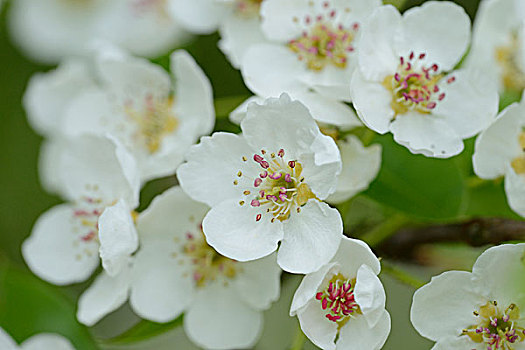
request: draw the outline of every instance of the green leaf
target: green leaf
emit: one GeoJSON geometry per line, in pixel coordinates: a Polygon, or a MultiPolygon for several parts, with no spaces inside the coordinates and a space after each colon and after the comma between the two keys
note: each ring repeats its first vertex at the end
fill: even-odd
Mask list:
{"type": "Polygon", "coordinates": [[[478,184],[468,189],[467,196],[468,199],[464,214],[468,217],[497,217],[513,219],[521,219],[518,215],[513,212],[508,205],[502,179],[494,181],[482,181],[478,184]]]}
{"type": "Polygon", "coordinates": [[[65,296],[59,287],[51,286],[29,273],[8,266],[5,262],[0,268],[0,324],[14,339],[20,343],[36,333],[49,332],[61,334],[70,340],[77,350],[89,350],[100,349],[89,333],[88,329],[77,321],[75,315],[76,307],[74,301],[65,296]]]}
{"type": "Polygon", "coordinates": [[[375,201],[415,217],[433,220],[442,220],[456,218],[460,211],[462,204],[464,189],[462,174],[454,159],[435,159],[410,153],[406,148],[394,142],[391,135],[376,136],[375,141],[383,146],[382,167],[378,177],[364,194],[375,201]]]}
{"type": "Polygon", "coordinates": [[[117,345],[118,344],[120,345],[134,343],[144,341],[162,334],[172,330],[182,325],[183,321],[183,315],[182,315],[172,321],[167,323],[157,323],[145,320],[141,321],[131,328],[118,336],[104,341],[105,344],[117,345]]]}

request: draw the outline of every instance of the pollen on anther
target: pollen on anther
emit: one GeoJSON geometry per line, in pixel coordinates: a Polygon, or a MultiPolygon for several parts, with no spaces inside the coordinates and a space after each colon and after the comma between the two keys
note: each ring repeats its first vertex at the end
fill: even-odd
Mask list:
{"type": "Polygon", "coordinates": [[[238,185],[238,181],[236,180],[234,180],[233,183],[234,185],[238,185]]]}
{"type": "Polygon", "coordinates": [[[262,215],[261,214],[257,214],[256,219],[256,221],[260,221],[262,217],[262,215]]]}
{"type": "Polygon", "coordinates": [[[243,155],[242,159],[245,163],[247,160],[248,159],[244,156],[243,155]]]}
{"type": "Polygon", "coordinates": [[[238,177],[241,177],[242,175],[242,171],[239,171],[237,174],[238,177]]]}
{"type": "Polygon", "coordinates": [[[245,204],[245,201],[240,201],[239,203],[241,206],[245,204]]]}
{"type": "Polygon", "coordinates": [[[248,190],[246,190],[242,193],[245,195],[250,195],[251,192],[248,190]]]}

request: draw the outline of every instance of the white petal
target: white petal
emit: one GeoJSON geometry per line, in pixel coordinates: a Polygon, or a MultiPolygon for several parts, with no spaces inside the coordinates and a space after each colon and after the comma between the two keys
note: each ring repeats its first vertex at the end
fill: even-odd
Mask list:
{"type": "Polygon", "coordinates": [[[248,305],[257,310],[265,310],[269,308],[273,302],[277,301],[280,293],[281,273],[282,271],[277,264],[276,254],[274,253],[261,259],[240,264],[242,272],[235,280],[235,284],[239,294],[243,301],[248,305]]]}
{"type": "Polygon", "coordinates": [[[519,157],[522,151],[519,141],[520,127],[525,124],[525,118],[522,117],[525,115],[524,105],[520,104],[513,104],[505,109],[498,117],[494,123],[477,138],[475,150],[473,157],[473,164],[475,173],[480,177],[486,179],[491,179],[496,178],[505,174],[508,165],[515,158],[519,157]]]}
{"type": "Polygon", "coordinates": [[[397,44],[399,52],[405,55],[412,51],[416,53],[426,53],[428,63],[437,63],[443,71],[449,71],[457,64],[465,52],[470,42],[470,19],[462,7],[451,2],[445,2],[432,1],[424,3],[421,7],[415,7],[406,11],[403,16],[402,27],[403,42],[397,44]]]}
{"type": "Polygon", "coordinates": [[[272,44],[257,44],[249,48],[245,54],[241,63],[241,70],[246,86],[257,95],[266,96],[277,96],[284,92],[293,92],[299,90],[305,90],[306,86],[299,80],[306,74],[306,67],[289,48],[272,44]]]}
{"type": "Polygon", "coordinates": [[[342,170],[339,176],[336,192],[329,197],[328,201],[332,203],[337,203],[345,201],[361,191],[367,189],[370,183],[376,178],[381,166],[381,153],[382,149],[380,145],[375,144],[365,148],[357,137],[353,136],[349,136],[345,140],[338,142],[342,160],[342,170]]]}
{"type": "Polygon", "coordinates": [[[391,321],[389,313],[385,310],[383,310],[380,319],[374,327],[369,327],[367,323],[363,317],[358,316],[354,319],[349,320],[347,324],[341,328],[339,338],[337,342],[337,350],[378,350],[382,348],[388,337],[391,327],[391,321]]]}
{"type": "Polygon", "coordinates": [[[434,341],[436,341],[444,337],[460,335],[463,329],[477,323],[477,318],[472,314],[488,301],[477,293],[470,273],[461,271],[449,271],[432,278],[431,282],[417,290],[414,295],[410,315],[411,321],[416,330],[423,336],[434,341]]]}
{"type": "Polygon", "coordinates": [[[88,71],[87,66],[84,62],[75,60],[67,60],[55,70],[46,74],[39,73],[33,76],[29,83],[23,99],[23,104],[32,127],[41,134],[51,134],[59,132],[61,121],[64,115],[64,111],[71,99],[84,90],[91,87],[95,84],[88,71]]]}
{"type": "Polygon", "coordinates": [[[355,288],[355,299],[363,313],[363,316],[370,327],[374,327],[381,319],[384,313],[386,301],[386,296],[384,288],[380,280],[372,269],[367,265],[362,265],[357,272],[355,288]]]}
{"type": "MultiPolygon", "coordinates": [[[[386,5],[375,10],[362,26],[358,53],[359,69],[364,79],[381,83],[386,76],[394,74],[399,63],[399,57],[393,49],[395,35],[398,35],[401,27],[401,16],[396,8],[390,5],[386,5]]],[[[351,97],[355,100],[353,93],[351,97]]]]}
{"type": "Polygon", "coordinates": [[[349,53],[347,66],[343,69],[330,65],[329,65],[319,72],[309,70],[306,76],[302,78],[302,81],[322,95],[332,99],[347,102],[351,102],[351,92],[349,86],[354,72],[357,66],[357,56],[353,53],[349,53]]]}
{"type": "Polygon", "coordinates": [[[313,272],[317,270],[325,264],[327,264],[337,251],[341,240],[343,227],[341,217],[339,213],[336,209],[330,208],[327,204],[311,199],[307,204],[301,207],[301,213],[293,213],[288,220],[284,221],[284,237],[278,252],[278,263],[284,270],[293,273],[300,273],[304,274],[313,272]]]}
{"type": "Polygon", "coordinates": [[[508,170],[505,179],[505,190],[507,197],[508,202],[513,211],[519,214],[520,216],[525,217],[525,175],[521,174],[517,174],[512,167],[508,166],[508,170]]]}
{"type": "Polygon", "coordinates": [[[21,350],[73,350],[75,349],[69,340],[60,335],[56,334],[46,333],[42,333],[33,336],[23,342],[20,347],[21,350]]]}
{"type": "Polygon", "coordinates": [[[100,246],[99,250],[103,267],[110,277],[117,276],[127,264],[129,256],[138,248],[138,237],[133,220],[130,209],[123,200],[119,200],[116,204],[105,209],[101,215],[98,222],[100,246]]]}
{"type": "Polygon", "coordinates": [[[451,84],[447,84],[448,76],[441,79],[444,83],[440,85],[442,91],[446,94],[444,100],[438,103],[433,113],[443,117],[445,122],[462,138],[468,138],[473,136],[484,130],[494,121],[498,111],[499,96],[497,92],[486,79],[482,72],[473,70],[469,71],[464,69],[455,71],[449,75],[455,77],[455,81],[451,84]]]}
{"type": "Polygon", "coordinates": [[[232,183],[238,179],[237,172],[242,169],[247,177],[256,178],[258,170],[251,158],[253,153],[243,137],[235,134],[216,132],[210,137],[202,137],[200,143],[190,148],[186,156],[187,162],[178,168],[177,175],[180,185],[192,199],[205,203],[211,207],[227,199],[240,197],[241,190],[232,183]],[[242,162],[243,157],[247,157],[250,161],[242,162]]]}
{"type": "Polygon", "coordinates": [[[311,191],[321,200],[325,199],[336,190],[338,176],[341,171],[342,163],[340,159],[340,153],[333,139],[328,136],[320,134],[312,146],[317,151],[314,155],[310,154],[301,157],[300,161],[303,166],[302,176],[303,176],[311,191]],[[318,162],[326,162],[320,164],[318,162]]]}
{"type": "Polygon", "coordinates": [[[0,327],[0,347],[1,349],[10,350],[17,350],[18,348],[17,344],[14,341],[10,336],[4,329],[0,327]]]}
{"type": "Polygon", "coordinates": [[[366,126],[375,131],[382,134],[388,132],[390,123],[395,114],[391,107],[392,97],[391,93],[380,83],[366,80],[360,72],[356,71],[351,82],[351,93],[354,107],[361,120],[366,126]]]}
{"type": "Polygon", "coordinates": [[[88,326],[92,326],[108,314],[114,311],[124,304],[128,298],[129,291],[132,277],[132,272],[129,266],[125,266],[117,275],[111,277],[104,271],[97,277],[91,286],[87,288],[85,292],[80,297],[78,302],[77,319],[82,323],[88,326]]]}
{"type": "Polygon", "coordinates": [[[174,17],[185,29],[193,33],[200,34],[209,34],[215,31],[220,23],[225,17],[227,13],[227,8],[215,0],[197,0],[193,1],[179,0],[170,0],[168,3],[168,8],[170,15],[174,17]]]}
{"type": "Polygon", "coordinates": [[[181,119],[183,123],[191,123],[195,129],[193,132],[194,141],[199,136],[210,133],[213,129],[215,121],[215,114],[213,102],[213,91],[209,80],[205,74],[192,57],[185,50],[178,50],[171,54],[171,69],[175,79],[175,109],[177,113],[177,117],[181,119]]]}
{"type": "Polygon", "coordinates": [[[286,42],[300,36],[305,26],[300,23],[304,20],[306,15],[315,16],[316,7],[320,8],[319,2],[310,2],[303,0],[267,0],[262,3],[260,12],[262,19],[261,27],[263,32],[267,38],[273,41],[286,42]],[[296,17],[300,22],[294,20],[296,17]]]}
{"type": "Polygon", "coordinates": [[[474,343],[469,337],[465,336],[451,336],[440,339],[431,350],[463,350],[467,349],[478,350],[484,350],[487,348],[481,343],[474,343]]]}
{"type": "Polygon", "coordinates": [[[54,284],[62,285],[84,281],[91,275],[98,265],[98,245],[94,242],[85,242],[80,238],[81,234],[75,234],[75,223],[73,219],[73,208],[68,205],[59,205],[46,212],[39,218],[34,226],[30,237],[22,244],[22,253],[27,264],[34,273],[43,279],[54,284]]]}
{"type": "Polygon", "coordinates": [[[336,347],[334,342],[338,331],[337,323],[328,320],[325,316],[326,312],[323,310],[319,301],[313,299],[302,309],[297,312],[297,316],[299,320],[302,331],[314,344],[324,350],[335,350],[336,347]]]}
{"type": "Polygon", "coordinates": [[[265,98],[258,96],[252,96],[247,99],[234,110],[230,113],[229,118],[231,122],[236,124],[240,124],[242,120],[246,117],[248,106],[253,103],[259,104],[260,105],[264,104],[265,98]]]}
{"type": "Polygon", "coordinates": [[[381,268],[379,260],[372,251],[370,247],[364,242],[360,240],[349,238],[344,235],[336,255],[332,261],[336,262],[340,264],[340,273],[349,278],[353,278],[357,276],[357,272],[362,265],[367,265],[376,275],[380,273],[381,268]]]}
{"type": "Polygon", "coordinates": [[[223,201],[211,209],[206,216],[203,222],[203,230],[208,243],[221,254],[232,259],[242,261],[248,261],[257,259],[268,255],[277,249],[278,243],[283,238],[283,228],[282,223],[277,219],[273,224],[268,220],[264,219],[258,222],[256,220],[256,216],[259,212],[257,208],[253,208],[248,205],[240,206],[237,199],[223,201]]]}
{"type": "Polygon", "coordinates": [[[226,287],[219,283],[216,283],[205,287],[198,291],[195,297],[195,301],[184,316],[184,328],[189,338],[195,343],[201,347],[208,349],[241,349],[253,347],[259,337],[262,330],[262,324],[263,320],[262,313],[249,307],[237,298],[230,288],[226,287]]]}
{"type": "Polygon", "coordinates": [[[137,254],[133,268],[133,281],[131,287],[130,303],[133,310],[141,317],[156,322],[168,322],[178,317],[193,302],[194,292],[193,281],[190,276],[186,276],[188,262],[180,253],[181,248],[174,244],[172,239],[165,238],[154,241],[146,241],[137,254]]]}
{"type": "Polygon", "coordinates": [[[423,114],[415,112],[410,112],[403,115],[398,115],[392,123],[390,127],[396,142],[406,147],[414,154],[422,154],[428,157],[447,158],[454,156],[462,152],[464,148],[463,141],[459,135],[443,121],[441,117],[431,114],[423,114]]]}

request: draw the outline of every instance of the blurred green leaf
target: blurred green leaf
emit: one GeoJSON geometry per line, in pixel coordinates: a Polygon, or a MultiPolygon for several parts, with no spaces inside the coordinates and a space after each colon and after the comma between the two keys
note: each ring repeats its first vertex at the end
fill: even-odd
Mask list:
{"type": "Polygon", "coordinates": [[[76,308],[75,303],[63,294],[59,287],[51,286],[32,275],[4,264],[0,269],[0,324],[16,341],[21,342],[35,334],[45,332],[59,333],[69,339],[74,345],[77,350],[90,350],[99,349],[86,327],[80,324],[75,317],[76,308]]]}
{"type": "Polygon", "coordinates": [[[484,181],[475,186],[467,188],[467,205],[465,206],[464,215],[468,217],[497,217],[515,219],[520,219],[520,217],[512,211],[508,205],[502,179],[494,181],[484,181]]]}
{"type": "Polygon", "coordinates": [[[120,345],[134,343],[144,341],[154,337],[165,333],[178,327],[182,325],[183,321],[183,315],[182,315],[172,321],[167,323],[157,323],[145,320],[141,321],[131,328],[118,336],[104,341],[104,343],[114,345],[120,345]]]}

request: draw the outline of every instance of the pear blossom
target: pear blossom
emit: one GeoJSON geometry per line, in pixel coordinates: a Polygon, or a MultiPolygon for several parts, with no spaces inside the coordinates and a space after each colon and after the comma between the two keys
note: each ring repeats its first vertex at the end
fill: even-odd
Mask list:
{"type": "Polygon", "coordinates": [[[117,275],[125,267],[130,255],[138,248],[138,237],[135,229],[133,208],[138,205],[139,187],[139,180],[135,162],[129,153],[115,140],[104,137],[85,136],[70,140],[56,140],[61,151],[56,154],[55,163],[55,173],[61,185],[61,194],[69,201],[47,210],[35,223],[31,235],[22,245],[22,254],[29,268],[42,279],[61,286],[86,280],[98,266],[100,257],[104,270],[110,275],[117,275]]]}
{"type": "MultiPolygon", "coordinates": [[[[124,53],[99,50],[93,62],[95,75],[88,75],[89,64],[75,61],[66,62],[53,72],[34,77],[30,83],[24,99],[29,118],[36,129],[51,137],[58,134],[73,138],[83,134],[102,135],[109,133],[118,139],[134,157],[138,165],[142,182],[158,177],[171,175],[182,161],[185,152],[200,136],[211,132],[215,120],[211,84],[200,68],[189,54],[184,50],[175,51],[171,56],[172,77],[157,66],[143,59],[128,56],[124,53]]],[[[52,150],[48,147],[43,150],[43,167],[46,167],[46,157],[52,160],[52,150]]],[[[45,170],[41,170],[44,184],[48,183],[45,170]]]]}
{"type": "Polygon", "coordinates": [[[470,38],[470,19],[460,6],[448,1],[429,1],[418,7],[411,8],[402,15],[393,6],[387,5],[376,10],[362,27],[358,56],[359,68],[353,76],[351,84],[351,94],[356,111],[365,125],[381,134],[392,132],[395,141],[406,147],[413,153],[431,157],[446,158],[459,154],[464,148],[462,140],[474,136],[488,126],[495,116],[498,108],[498,95],[482,72],[468,69],[453,70],[467,49],[470,38]]]}
{"type": "Polygon", "coordinates": [[[381,282],[377,276],[380,271],[380,263],[367,244],[359,240],[344,237],[337,253],[330,263],[315,272],[306,275],[295,293],[289,315],[298,317],[302,331],[314,344],[324,350],[376,350],[381,349],[389,334],[391,323],[389,313],[385,310],[386,295],[381,282]]]}
{"type": "Polygon", "coordinates": [[[483,70],[484,74],[488,77],[488,81],[496,87],[499,91],[510,90],[522,91],[525,87],[525,54],[523,44],[524,37],[525,5],[521,0],[484,0],[480,3],[474,23],[472,44],[465,63],[466,67],[472,67],[483,70]]]}
{"type": "Polygon", "coordinates": [[[523,314],[525,307],[525,266],[522,261],[525,251],[525,244],[507,244],[488,249],[478,258],[472,269],[472,273],[464,271],[449,271],[431,279],[432,281],[415,292],[411,312],[411,321],[418,332],[423,336],[435,342],[434,350],[516,350],[525,349],[525,321],[523,314]]]}
{"type": "Polygon", "coordinates": [[[26,340],[19,346],[10,336],[5,330],[0,327],[0,349],[5,350],[74,350],[74,348],[70,342],[65,338],[57,334],[45,333],[37,334],[26,340]]]}
{"type": "Polygon", "coordinates": [[[278,99],[269,99],[262,105],[253,104],[249,106],[247,116],[241,122],[242,135],[218,132],[209,137],[203,137],[198,145],[192,146],[186,157],[187,162],[178,167],[177,175],[182,188],[190,197],[211,207],[203,222],[203,230],[208,243],[221,254],[232,259],[243,261],[258,259],[275,251],[281,241],[277,259],[280,266],[288,272],[305,273],[315,271],[330,260],[336,252],[342,235],[342,222],[339,212],[322,201],[336,190],[338,176],[341,170],[340,154],[334,141],[320,132],[317,125],[305,106],[284,94],[278,99]]]}
{"type": "Polygon", "coordinates": [[[510,207],[521,216],[525,217],[525,100],[518,104],[516,103],[506,108],[488,128],[479,135],[476,141],[475,150],[473,157],[473,165],[476,175],[484,179],[494,179],[505,176],[505,190],[510,207]]]}
{"type": "Polygon", "coordinates": [[[110,1],[94,0],[77,1],[73,0],[18,0],[13,2],[8,15],[8,22],[10,34],[14,42],[31,58],[44,63],[57,63],[66,57],[85,54],[89,44],[96,40],[105,40],[141,56],[155,57],[186,41],[188,35],[174,17],[171,8],[166,0],[114,0],[110,1]]]}

